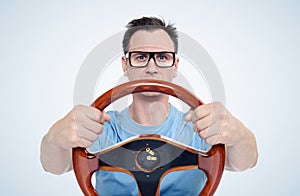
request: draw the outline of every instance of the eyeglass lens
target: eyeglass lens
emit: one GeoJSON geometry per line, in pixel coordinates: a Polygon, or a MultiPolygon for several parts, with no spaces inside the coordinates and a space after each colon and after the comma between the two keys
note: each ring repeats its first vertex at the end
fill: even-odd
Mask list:
{"type": "Polygon", "coordinates": [[[170,52],[130,52],[129,54],[129,58],[131,66],[136,67],[143,67],[147,66],[151,58],[153,58],[157,66],[162,67],[169,67],[173,66],[175,58],[174,53],[170,52]]]}

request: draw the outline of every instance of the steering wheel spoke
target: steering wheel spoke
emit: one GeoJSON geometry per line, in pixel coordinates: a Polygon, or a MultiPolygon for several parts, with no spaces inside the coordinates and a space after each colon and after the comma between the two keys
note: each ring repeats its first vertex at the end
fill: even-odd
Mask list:
{"type": "MultiPolygon", "coordinates": [[[[94,172],[98,170],[102,170],[122,172],[129,174],[136,180],[139,190],[139,194],[144,196],[151,195],[159,195],[160,182],[164,176],[171,172],[175,171],[195,169],[201,169],[206,173],[207,181],[205,186],[199,195],[203,196],[209,195],[213,195],[220,181],[224,169],[225,157],[224,145],[219,144],[214,146],[207,152],[202,152],[159,135],[151,134],[147,135],[141,135],[119,143],[92,155],[82,148],[73,148],[73,165],[77,180],[84,195],[91,196],[99,195],[92,186],[91,182],[91,178],[94,172]]],[[[108,91],[98,98],[92,105],[102,111],[112,102],[126,95],[141,92],[158,92],[167,94],[178,98],[186,103],[193,109],[202,104],[200,100],[188,91],[181,87],[172,83],[158,80],[138,80],[122,84],[108,91]]]]}

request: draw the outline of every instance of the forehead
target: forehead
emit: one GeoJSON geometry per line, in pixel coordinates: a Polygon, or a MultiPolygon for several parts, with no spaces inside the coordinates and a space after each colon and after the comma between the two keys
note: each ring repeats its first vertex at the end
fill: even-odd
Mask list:
{"type": "Polygon", "coordinates": [[[131,38],[129,44],[131,52],[133,50],[137,50],[154,51],[161,50],[174,51],[174,46],[173,42],[168,34],[168,33],[163,30],[159,29],[151,31],[141,30],[140,30],[134,33],[131,38]]]}

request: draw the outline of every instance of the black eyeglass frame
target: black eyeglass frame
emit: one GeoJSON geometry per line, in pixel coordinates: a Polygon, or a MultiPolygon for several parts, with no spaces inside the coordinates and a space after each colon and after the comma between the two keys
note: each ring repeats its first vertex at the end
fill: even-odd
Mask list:
{"type": "Polygon", "coordinates": [[[143,68],[148,66],[150,60],[153,58],[154,62],[157,67],[164,68],[169,68],[174,66],[176,57],[176,52],[164,51],[154,52],[138,51],[130,51],[132,52],[128,52],[125,54],[125,58],[129,60],[129,65],[136,68],[143,68]],[[131,62],[131,55],[134,53],[144,53],[149,54],[149,58],[147,63],[143,66],[133,66],[131,62]],[[167,53],[172,54],[173,58],[173,63],[169,66],[162,66],[158,65],[155,58],[154,59],[155,55],[156,54],[164,54],[162,53],[167,53]],[[127,55],[128,53],[128,57],[127,55]]]}

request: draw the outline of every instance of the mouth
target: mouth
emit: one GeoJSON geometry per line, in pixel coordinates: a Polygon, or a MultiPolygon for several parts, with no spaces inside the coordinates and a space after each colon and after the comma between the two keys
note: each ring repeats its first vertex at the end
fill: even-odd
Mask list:
{"type": "Polygon", "coordinates": [[[149,76],[143,77],[140,79],[152,79],[163,80],[162,77],[156,76],[152,75],[154,76],[149,76]]]}
{"type": "Polygon", "coordinates": [[[156,80],[164,80],[161,76],[155,75],[149,75],[137,76],[137,74],[134,78],[133,76],[131,80],[139,80],[146,79],[147,80],[148,79],[153,80],[151,79],[156,80]]]}

